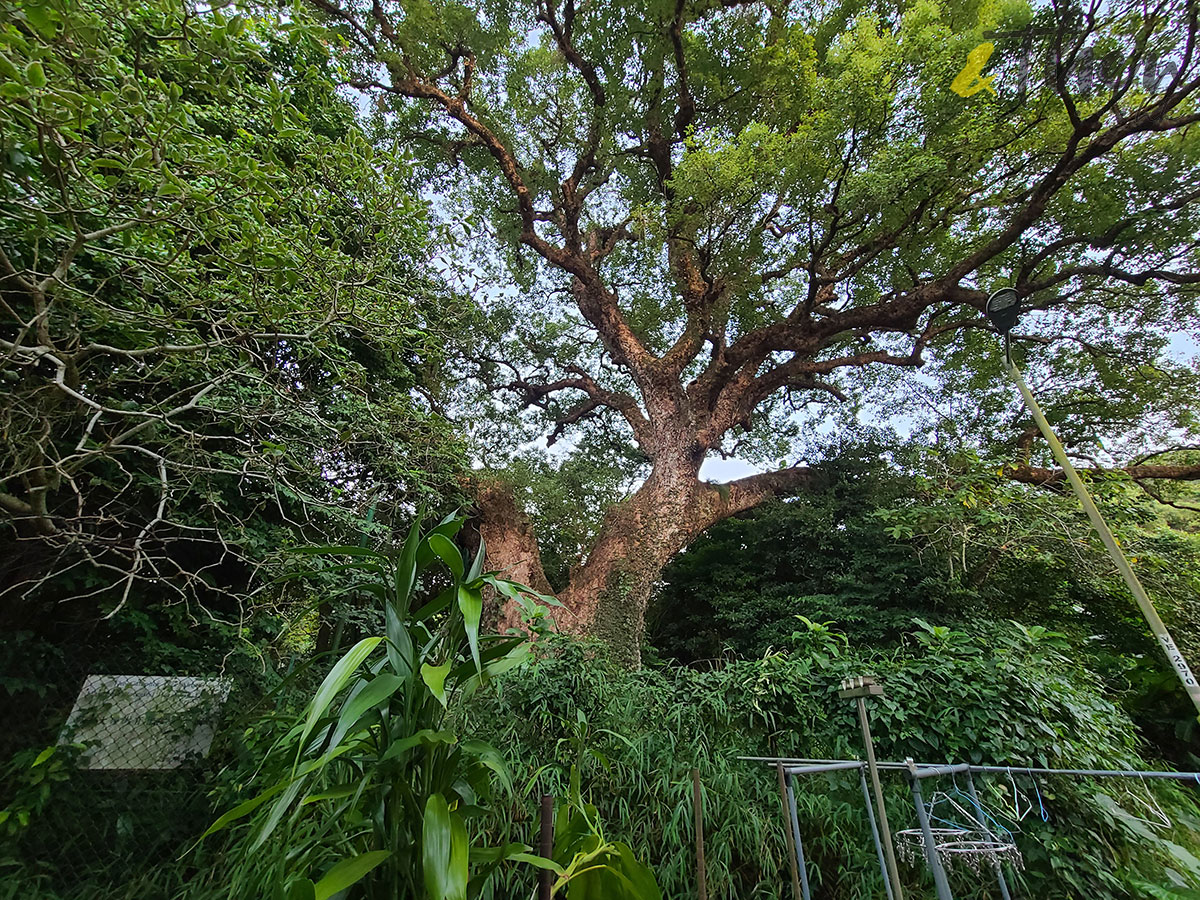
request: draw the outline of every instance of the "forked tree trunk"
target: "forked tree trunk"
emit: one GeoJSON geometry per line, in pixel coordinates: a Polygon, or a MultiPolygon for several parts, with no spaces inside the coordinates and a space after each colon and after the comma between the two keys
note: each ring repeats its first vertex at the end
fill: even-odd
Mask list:
{"type": "MultiPolygon", "coordinates": [[[[646,609],[652,587],[671,558],[714,523],[757,505],[771,495],[791,490],[810,477],[807,469],[795,469],[755,476],[725,486],[699,481],[696,465],[686,462],[675,465],[656,465],[643,485],[630,497],[610,509],[585,560],[571,572],[568,586],[556,594],[564,608],[553,610],[558,632],[594,636],[607,644],[616,659],[635,668],[640,662],[646,609]]],[[[535,536],[529,521],[508,491],[497,482],[482,483],[477,492],[481,534],[487,544],[487,566],[539,590],[549,590],[541,565],[535,536]]],[[[499,615],[503,627],[520,625],[516,610],[509,603],[499,615]]]]}

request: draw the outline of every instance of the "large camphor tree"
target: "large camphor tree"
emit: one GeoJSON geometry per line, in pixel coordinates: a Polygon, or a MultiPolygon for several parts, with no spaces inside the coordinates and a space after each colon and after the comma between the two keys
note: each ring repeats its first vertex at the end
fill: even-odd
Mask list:
{"type": "MultiPolygon", "coordinates": [[[[635,446],[646,464],[635,490],[605,511],[593,540],[561,590],[560,627],[601,636],[636,661],[647,595],[665,563],[709,526],[778,494],[801,492],[814,476],[769,439],[814,426],[801,410],[871,396],[900,406],[916,392],[973,388],[972,415],[1023,427],[1003,398],[995,340],[980,312],[991,289],[1012,284],[1029,310],[1027,359],[1095,414],[1055,413],[1066,430],[1152,439],[1188,431],[1180,396],[1195,388],[1194,373],[1163,357],[1172,333],[1195,325],[1198,170],[1196,8],[1181,2],[1065,6],[938,0],[809,3],[729,0],[552,0],[463,3],[452,0],[310,0],[344,42],[349,83],[374,96],[380,125],[410,140],[415,152],[445,163],[439,205],[485,236],[453,251],[507,327],[483,361],[484,381],[545,415],[550,441],[598,428],[635,446]],[[756,447],[771,469],[719,485],[700,478],[701,464],[715,454],[756,447]]],[[[493,565],[544,588],[535,533],[502,483],[480,478],[479,507],[493,565]]],[[[1197,477],[1200,466],[1145,462],[1133,475],[1197,477]]],[[[1026,452],[1011,472],[1033,484],[1058,478],[1026,452]]]]}

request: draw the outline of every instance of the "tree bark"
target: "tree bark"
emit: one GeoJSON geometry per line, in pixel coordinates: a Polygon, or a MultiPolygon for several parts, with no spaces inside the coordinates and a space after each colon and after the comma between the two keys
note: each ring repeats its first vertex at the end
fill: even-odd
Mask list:
{"type": "MultiPolygon", "coordinates": [[[[667,463],[657,462],[643,485],[632,495],[606,512],[599,532],[585,560],[571,572],[568,586],[556,595],[563,607],[552,612],[559,632],[594,637],[606,644],[616,660],[635,668],[640,662],[645,613],[652,587],[671,558],[707,528],[728,517],[756,506],[771,496],[793,492],[811,482],[814,473],[802,466],[758,475],[725,484],[714,484],[698,479],[698,463],[676,457],[667,463]]],[[[510,489],[492,480],[478,484],[479,530],[487,545],[487,566],[542,592],[550,592],[538,555],[536,539],[528,517],[520,510],[510,489]]],[[[510,602],[499,613],[501,627],[520,627],[516,606],[510,602]]]]}

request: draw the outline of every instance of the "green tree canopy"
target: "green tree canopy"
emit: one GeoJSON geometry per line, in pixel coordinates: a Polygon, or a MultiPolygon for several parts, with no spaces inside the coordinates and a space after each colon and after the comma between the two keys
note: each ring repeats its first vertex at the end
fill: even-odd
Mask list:
{"type": "Polygon", "coordinates": [[[39,589],[48,600],[90,595],[108,612],[135,597],[213,601],[246,590],[255,566],[276,549],[317,535],[357,537],[372,500],[391,510],[454,484],[460,451],[421,395],[437,389],[436,365],[464,319],[464,308],[437,290],[420,270],[428,227],[403,157],[370,143],[336,85],[324,35],[310,24],[257,10],[197,11],[182,3],[56,2],[4,6],[0,21],[3,105],[0,109],[0,509],[0,551],[6,559],[0,586],[13,614],[39,589]]]}

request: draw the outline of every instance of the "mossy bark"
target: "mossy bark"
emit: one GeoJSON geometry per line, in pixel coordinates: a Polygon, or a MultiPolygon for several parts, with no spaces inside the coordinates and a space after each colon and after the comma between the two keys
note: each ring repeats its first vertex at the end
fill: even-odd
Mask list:
{"type": "MultiPolygon", "coordinates": [[[[647,479],[633,495],[608,510],[594,544],[581,564],[572,570],[568,586],[556,595],[564,607],[553,612],[559,631],[599,638],[607,644],[615,657],[633,668],[640,664],[645,614],[652,587],[671,558],[710,526],[727,517],[753,507],[772,495],[794,489],[808,478],[808,470],[797,469],[760,475],[721,486],[698,480],[699,462],[692,458],[656,463],[647,479]]],[[[481,487],[479,508],[481,533],[487,543],[488,565],[540,590],[548,591],[531,525],[509,493],[496,482],[481,487]]],[[[508,607],[498,617],[505,626],[520,624],[514,609],[508,607]]]]}

